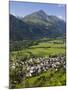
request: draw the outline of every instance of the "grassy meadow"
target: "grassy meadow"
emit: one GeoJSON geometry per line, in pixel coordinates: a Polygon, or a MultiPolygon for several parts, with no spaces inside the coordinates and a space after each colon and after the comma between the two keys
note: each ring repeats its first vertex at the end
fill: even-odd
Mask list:
{"type": "MultiPolygon", "coordinates": [[[[65,53],[65,41],[62,39],[50,40],[49,38],[49,40],[45,38],[45,39],[40,40],[37,45],[33,45],[23,49],[22,50],[14,51],[11,52],[11,57],[15,60],[17,58],[18,58],[22,56],[24,57],[28,57],[28,58],[32,56],[32,55],[38,57],[49,57],[51,55],[58,55],[56,56],[60,55],[64,55],[65,53]],[[47,42],[47,40],[48,40],[48,41],[47,42]]],[[[38,41],[33,41],[36,42],[38,41]]]]}

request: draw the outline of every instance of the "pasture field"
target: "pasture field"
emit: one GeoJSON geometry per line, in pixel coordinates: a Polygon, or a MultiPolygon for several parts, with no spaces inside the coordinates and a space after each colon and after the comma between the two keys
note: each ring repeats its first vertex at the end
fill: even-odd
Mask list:
{"type": "Polygon", "coordinates": [[[24,50],[16,51],[12,51],[11,54],[11,59],[12,57],[15,61],[16,58],[22,57],[20,56],[24,57],[28,57],[28,58],[32,56],[41,57],[49,57],[51,55],[58,55],[56,56],[61,55],[65,55],[65,50],[66,46],[64,41],[62,40],[64,39],[56,40],[58,39],[54,40],[50,40],[46,41],[47,39],[46,38],[42,40],[37,44],[39,45],[33,45],[27,48],[22,49],[24,50]]]}

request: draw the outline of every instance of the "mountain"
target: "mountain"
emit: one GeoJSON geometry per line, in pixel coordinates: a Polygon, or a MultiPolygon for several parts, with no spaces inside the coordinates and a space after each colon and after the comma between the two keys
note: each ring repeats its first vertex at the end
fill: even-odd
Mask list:
{"type": "Polygon", "coordinates": [[[66,27],[66,23],[62,20],[55,16],[50,15],[52,16],[46,14],[43,10],[38,10],[40,11],[37,11],[31,14],[26,16],[23,18],[18,18],[12,15],[10,15],[10,40],[18,40],[33,39],[31,40],[35,39],[39,39],[45,37],[51,37],[49,38],[53,37],[51,38],[58,37],[63,37],[65,35],[66,27]]]}
{"type": "Polygon", "coordinates": [[[49,38],[49,36],[54,37],[56,34],[56,36],[60,36],[64,35],[66,29],[66,25],[64,21],[59,18],[55,16],[50,15],[52,16],[46,14],[43,10],[39,10],[39,11],[33,13],[24,17],[23,21],[29,24],[36,25],[34,26],[38,25],[36,26],[40,27],[41,31],[44,32],[44,36],[48,36],[49,38]]]}
{"type": "Polygon", "coordinates": [[[29,29],[29,25],[25,23],[21,20],[12,15],[9,15],[9,18],[10,22],[9,20],[10,26],[10,40],[13,41],[22,40],[27,39],[31,39],[31,34],[29,29]]]}
{"type": "Polygon", "coordinates": [[[52,15],[48,15],[42,10],[38,10],[40,11],[37,11],[31,14],[24,17],[23,19],[25,22],[34,23],[40,24],[40,21],[42,25],[42,21],[44,25],[44,22],[46,26],[46,23],[50,24],[50,25],[55,23],[60,22],[58,21],[64,22],[64,21],[57,17],[52,15]]]}
{"type": "Polygon", "coordinates": [[[48,19],[48,15],[42,10],[37,11],[39,12],[35,12],[29,15],[25,16],[23,20],[26,22],[39,24],[41,25],[42,24],[49,24],[47,20],[48,19]],[[45,23],[45,21],[46,21],[46,22],[45,23]]]}

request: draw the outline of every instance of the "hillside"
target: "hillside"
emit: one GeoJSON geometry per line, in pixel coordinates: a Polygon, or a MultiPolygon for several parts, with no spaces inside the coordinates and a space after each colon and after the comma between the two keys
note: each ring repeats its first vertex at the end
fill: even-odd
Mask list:
{"type": "Polygon", "coordinates": [[[45,37],[53,37],[51,38],[59,37],[63,37],[65,34],[65,29],[66,31],[65,27],[66,25],[64,21],[55,16],[50,16],[46,14],[43,10],[38,10],[40,11],[37,11],[31,14],[24,17],[25,18],[20,18],[20,19],[12,15],[11,14],[9,18],[10,20],[10,40],[14,41],[25,40],[32,40],[39,39],[45,37]]]}

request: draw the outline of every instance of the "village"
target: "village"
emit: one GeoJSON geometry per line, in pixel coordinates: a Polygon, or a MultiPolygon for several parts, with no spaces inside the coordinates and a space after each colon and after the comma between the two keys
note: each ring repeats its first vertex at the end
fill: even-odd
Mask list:
{"type": "Polygon", "coordinates": [[[66,68],[66,62],[65,58],[66,60],[65,56],[58,56],[56,57],[51,57],[47,58],[43,57],[35,58],[36,57],[32,58],[31,58],[28,60],[22,61],[24,60],[18,60],[14,63],[10,62],[10,67],[12,70],[18,68],[19,69],[18,72],[20,76],[25,75],[25,77],[28,77],[35,76],[43,72],[44,70],[45,72],[50,69],[55,69],[56,72],[59,68],[57,68],[61,65],[64,67],[62,68],[66,68]]]}

